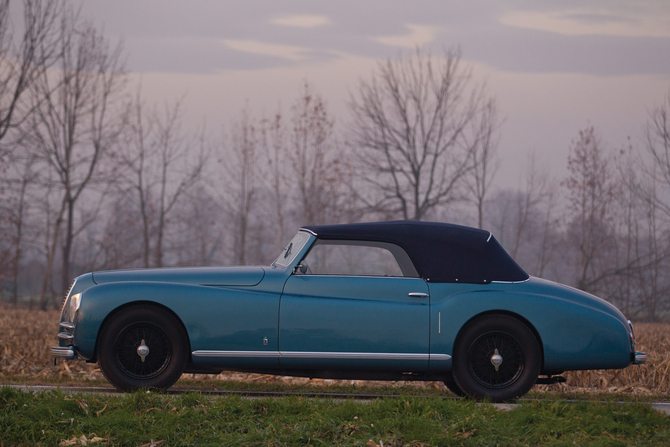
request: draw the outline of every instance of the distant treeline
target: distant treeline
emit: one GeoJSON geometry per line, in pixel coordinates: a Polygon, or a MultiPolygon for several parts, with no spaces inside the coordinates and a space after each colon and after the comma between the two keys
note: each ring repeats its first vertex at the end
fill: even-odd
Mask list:
{"type": "Polygon", "coordinates": [[[592,125],[576,131],[567,162],[568,178],[555,178],[532,153],[526,161],[525,184],[519,191],[496,188],[497,143],[504,128],[495,100],[455,48],[437,56],[418,50],[381,62],[371,76],[354,87],[344,125],[337,125],[324,100],[307,83],[288,110],[269,116],[253,116],[248,106],[218,134],[185,127],[181,99],[160,107],[144,102],[140,88],[129,86],[121,46],[112,46],[95,26],[64,1],[23,0],[23,24],[10,22],[9,0],[0,1],[0,291],[4,300],[47,308],[58,305],[75,276],[93,270],[144,267],[239,264],[269,264],[300,225],[398,219],[446,221],[489,229],[522,267],[531,274],[557,280],[599,295],[617,305],[628,315],[651,320],[668,317],[670,303],[670,94],[640,120],[648,122],[638,147],[626,142],[608,148],[592,125]]]}

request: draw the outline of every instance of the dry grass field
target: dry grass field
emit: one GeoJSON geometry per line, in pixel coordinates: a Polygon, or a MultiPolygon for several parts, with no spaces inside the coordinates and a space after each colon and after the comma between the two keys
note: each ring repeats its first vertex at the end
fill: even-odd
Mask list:
{"type": "MultiPolygon", "coordinates": [[[[39,379],[51,379],[58,378],[84,380],[102,378],[96,364],[87,364],[81,361],[71,362],[59,362],[56,367],[52,364],[49,352],[50,347],[56,344],[56,335],[59,312],[55,310],[41,311],[17,308],[0,305],[0,382],[12,377],[39,379]]],[[[588,371],[566,372],[567,383],[559,385],[537,385],[542,390],[580,391],[643,394],[664,394],[670,392],[670,324],[664,323],[635,323],[638,350],[648,353],[648,364],[621,370],[588,371]]],[[[217,376],[197,376],[205,380],[236,380],[256,382],[319,383],[333,384],[337,381],[312,380],[301,378],[288,378],[254,374],[224,373],[217,376]]],[[[417,386],[442,387],[442,384],[428,383],[417,383],[417,386]]]]}

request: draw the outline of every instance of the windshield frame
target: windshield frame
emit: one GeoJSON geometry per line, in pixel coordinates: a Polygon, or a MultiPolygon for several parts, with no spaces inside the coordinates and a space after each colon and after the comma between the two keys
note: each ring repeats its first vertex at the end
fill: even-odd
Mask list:
{"type": "Polygon", "coordinates": [[[296,258],[305,248],[314,237],[311,233],[300,229],[286,246],[277,258],[271,264],[273,268],[280,267],[285,268],[290,266],[295,262],[296,258]]]}

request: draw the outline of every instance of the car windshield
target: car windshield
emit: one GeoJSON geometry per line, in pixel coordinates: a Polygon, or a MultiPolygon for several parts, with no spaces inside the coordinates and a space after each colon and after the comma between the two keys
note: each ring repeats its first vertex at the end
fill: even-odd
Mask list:
{"type": "Polygon", "coordinates": [[[309,239],[309,234],[302,232],[298,232],[294,237],[284,249],[277,259],[272,263],[273,266],[277,266],[286,267],[292,263],[296,256],[302,249],[305,245],[309,239]]]}

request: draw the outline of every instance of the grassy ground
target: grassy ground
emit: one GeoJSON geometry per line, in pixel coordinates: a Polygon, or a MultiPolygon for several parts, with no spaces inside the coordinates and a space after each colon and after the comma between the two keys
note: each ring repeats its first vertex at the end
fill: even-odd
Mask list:
{"type": "Polygon", "coordinates": [[[379,399],[368,402],[310,399],[295,397],[276,399],[248,399],[237,397],[215,397],[197,394],[173,396],[142,392],[119,396],[69,395],[59,391],[34,394],[2,387],[0,391],[0,445],[83,445],[83,440],[88,445],[176,446],[195,445],[341,445],[381,446],[456,445],[535,445],[544,446],[577,445],[611,446],[628,445],[670,445],[670,417],[656,412],[644,404],[619,405],[593,402],[566,403],[561,401],[539,402],[523,402],[512,411],[501,411],[488,404],[479,405],[469,400],[431,399],[408,396],[396,399],[379,399]]]}

